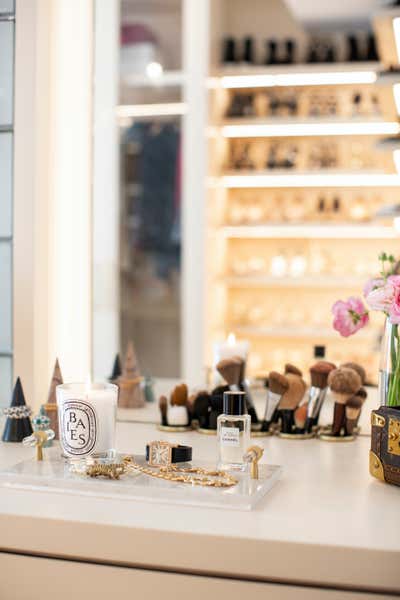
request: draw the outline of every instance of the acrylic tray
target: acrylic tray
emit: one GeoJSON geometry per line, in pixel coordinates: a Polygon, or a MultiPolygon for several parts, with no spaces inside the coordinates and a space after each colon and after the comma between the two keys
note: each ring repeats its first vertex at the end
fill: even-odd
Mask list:
{"type": "MultiPolygon", "coordinates": [[[[194,486],[157,479],[140,473],[125,475],[117,481],[89,478],[71,472],[68,464],[60,458],[58,449],[47,450],[44,461],[40,463],[34,459],[26,460],[0,471],[0,486],[29,491],[115,499],[120,500],[138,501],[240,510],[252,510],[278,480],[282,470],[280,466],[259,464],[259,480],[252,480],[248,474],[237,474],[240,483],[230,488],[213,488],[194,486]]],[[[196,465],[211,469],[215,468],[214,464],[196,461],[196,465]]],[[[144,456],[135,456],[135,460],[140,464],[145,464],[144,456]]]]}

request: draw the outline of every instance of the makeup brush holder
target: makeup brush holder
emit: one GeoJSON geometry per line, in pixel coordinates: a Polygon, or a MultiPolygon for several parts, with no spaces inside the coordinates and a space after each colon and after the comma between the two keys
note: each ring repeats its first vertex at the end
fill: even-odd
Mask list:
{"type": "Polygon", "coordinates": [[[268,437],[274,435],[275,432],[271,429],[270,428],[271,423],[264,425],[264,421],[260,424],[255,426],[252,425],[251,430],[251,436],[254,437],[268,437]]]}
{"type": "Polygon", "coordinates": [[[186,406],[174,406],[168,406],[166,418],[166,423],[162,423],[157,426],[158,430],[162,431],[178,433],[176,432],[186,432],[192,430],[190,415],[188,410],[186,406]]]}
{"type": "Polygon", "coordinates": [[[333,423],[330,427],[319,432],[318,436],[321,441],[334,442],[347,442],[352,441],[356,438],[354,434],[348,435],[346,429],[346,415],[345,410],[346,408],[344,404],[335,401],[334,410],[333,423]]]}
{"type": "Polygon", "coordinates": [[[158,430],[161,431],[178,433],[181,432],[187,432],[192,430],[192,426],[190,425],[183,426],[175,425],[177,426],[171,425],[165,425],[159,424],[157,427],[158,430]]]}
{"type": "Polygon", "coordinates": [[[315,437],[315,431],[307,432],[303,429],[297,428],[294,417],[294,410],[282,409],[279,411],[281,419],[281,426],[280,430],[278,434],[280,438],[287,439],[311,439],[315,437]]]}

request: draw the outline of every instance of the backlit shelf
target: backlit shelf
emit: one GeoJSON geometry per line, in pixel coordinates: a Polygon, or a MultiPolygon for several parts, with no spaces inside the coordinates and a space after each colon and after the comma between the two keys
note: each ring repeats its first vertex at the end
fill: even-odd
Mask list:
{"type": "Polygon", "coordinates": [[[221,228],[219,231],[225,238],[272,239],[282,238],[293,239],[383,239],[393,239],[400,236],[395,229],[389,226],[363,225],[320,225],[316,226],[310,225],[282,225],[278,226],[270,225],[260,225],[256,226],[229,226],[221,228]]]}
{"type": "Polygon", "coordinates": [[[397,122],[385,121],[381,119],[373,119],[357,118],[349,119],[329,117],[323,118],[309,118],[305,119],[293,118],[274,118],[268,119],[260,117],[241,118],[224,120],[220,130],[222,136],[228,138],[275,137],[343,136],[382,135],[395,135],[400,133],[400,124],[397,122]]]}
{"type": "MultiPolygon", "coordinates": [[[[289,325],[285,327],[242,326],[235,326],[231,325],[229,330],[241,335],[245,335],[253,337],[266,338],[276,338],[301,339],[305,338],[320,339],[335,339],[341,341],[340,334],[333,329],[321,327],[294,327],[289,325]]],[[[370,339],[374,339],[379,333],[372,328],[368,330],[359,331],[353,341],[370,339]]]]}
{"type": "Polygon", "coordinates": [[[337,277],[321,276],[317,274],[313,276],[297,277],[293,276],[289,277],[255,276],[228,276],[221,279],[221,283],[229,287],[240,288],[309,288],[328,288],[337,289],[346,288],[359,290],[365,284],[365,278],[355,277],[337,277]]]}
{"type": "Polygon", "coordinates": [[[218,178],[209,178],[209,185],[216,187],[221,186],[228,189],[239,188],[272,188],[343,187],[349,188],[354,187],[400,187],[400,175],[392,173],[354,171],[320,170],[313,172],[304,172],[287,169],[283,170],[254,172],[255,171],[229,172],[218,178]]]}
{"type": "Polygon", "coordinates": [[[359,62],[361,63],[307,64],[281,65],[265,66],[242,66],[221,68],[215,75],[209,79],[209,87],[221,87],[227,89],[254,88],[259,87],[313,86],[330,85],[353,85],[372,84],[376,82],[378,73],[381,68],[380,63],[374,62],[359,62]]]}

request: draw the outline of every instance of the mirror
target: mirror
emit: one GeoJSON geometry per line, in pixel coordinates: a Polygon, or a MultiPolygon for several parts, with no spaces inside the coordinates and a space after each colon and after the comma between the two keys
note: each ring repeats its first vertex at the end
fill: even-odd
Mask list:
{"type": "MultiPolygon", "coordinates": [[[[391,219],[382,219],[382,207],[396,203],[396,187],[390,183],[397,174],[392,155],[379,142],[400,128],[391,87],[376,85],[382,43],[374,37],[371,13],[382,5],[377,0],[339,1],[334,6],[302,0],[210,0],[204,3],[189,0],[97,0],[95,30],[93,220],[93,368],[95,380],[110,376],[116,354],[124,361],[130,340],[134,345],[137,372],[146,380],[144,391],[157,397],[183,378],[183,264],[197,256],[199,242],[205,267],[198,265],[199,288],[190,290],[205,308],[190,317],[203,323],[203,339],[197,339],[184,351],[202,356],[202,386],[220,348],[229,343],[250,346],[247,373],[254,381],[289,361],[307,371],[313,359],[323,355],[335,362],[360,358],[368,372],[369,381],[375,383],[382,322],[375,318],[361,345],[356,338],[344,341],[332,330],[330,309],[335,299],[361,293],[363,281],[380,269],[377,258],[380,251],[397,252],[391,219]],[[206,226],[184,245],[182,204],[192,201],[182,193],[185,164],[203,154],[207,154],[206,176],[193,182],[193,188],[200,191],[206,226]],[[199,133],[199,156],[185,154],[184,119],[199,133]],[[197,77],[196,56],[206,75],[197,77]],[[184,28],[196,32],[196,17],[199,34],[195,41],[184,28]],[[206,98],[204,115],[198,102],[196,96],[206,98]]],[[[145,413],[137,409],[121,411],[121,419],[159,419],[156,405],[145,413]]]]}

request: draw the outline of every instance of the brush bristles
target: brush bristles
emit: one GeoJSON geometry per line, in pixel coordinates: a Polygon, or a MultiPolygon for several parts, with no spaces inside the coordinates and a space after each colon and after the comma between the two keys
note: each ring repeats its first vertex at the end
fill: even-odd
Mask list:
{"type": "Polygon", "coordinates": [[[286,376],[281,374],[277,372],[272,371],[269,375],[268,379],[269,387],[270,392],[276,394],[281,395],[286,392],[289,387],[289,382],[286,376]]]}
{"type": "Polygon", "coordinates": [[[353,395],[361,388],[362,384],[360,375],[353,369],[345,367],[341,367],[331,371],[328,377],[328,384],[333,392],[343,395],[349,394],[353,395]]]}
{"type": "Polygon", "coordinates": [[[346,403],[346,407],[356,409],[360,408],[363,404],[363,399],[361,398],[356,394],[355,394],[348,399],[346,403]]]}
{"type": "Polygon", "coordinates": [[[239,382],[240,383],[245,379],[246,363],[245,359],[239,356],[234,356],[233,358],[239,363],[240,363],[239,382]]]}
{"type": "Polygon", "coordinates": [[[242,360],[235,358],[229,359],[223,359],[216,365],[216,369],[226,382],[229,386],[232,385],[239,385],[240,381],[240,376],[242,368],[242,360]]]}
{"type": "Polygon", "coordinates": [[[362,387],[357,391],[356,396],[360,398],[364,401],[365,401],[368,395],[366,389],[362,387]]]}
{"type": "Polygon", "coordinates": [[[289,363],[286,363],[285,366],[285,375],[290,374],[292,374],[302,377],[303,374],[301,370],[294,365],[289,363]]]}
{"type": "Polygon", "coordinates": [[[182,383],[182,384],[176,386],[173,390],[171,394],[170,402],[171,406],[183,406],[187,405],[188,399],[188,388],[186,384],[182,383]]]}
{"type": "Polygon", "coordinates": [[[299,376],[289,372],[286,376],[289,383],[289,387],[284,394],[283,394],[279,404],[279,409],[286,410],[293,410],[297,408],[303,398],[306,388],[306,384],[299,376]]]}
{"type": "Polygon", "coordinates": [[[161,414],[164,416],[168,413],[167,412],[168,401],[166,396],[161,396],[159,399],[159,406],[161,414]]]}
{"type": "Polygon", "coordinates": [[[303,404],[303,405],[298,407],[295,411],[294,416],[295,424],[299,429],[303,429],[304,428],[307,417],[307,404],[303,404]]]}
{"type": "Polygon", "coordinates": [[[319,361],[310,368],[311,386],[316,387],[323,389],[328,386],[328,377],[330,372],[336,368],[333,364],[325,361],[319,361]]]}
{"type": "Polygon", "coordinates": [[[346,368],[350,368],[352,369],[358,373],[361,379],[362,383],[362,385],[364,385],[366,380],[366,372],[364,368],[364,367],[357,363],[353,362],[348,362],[343,364],[340,366],[346,368]]]}

